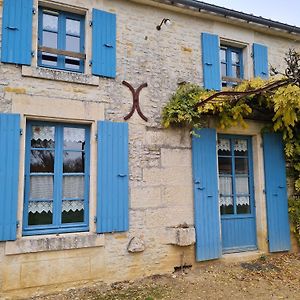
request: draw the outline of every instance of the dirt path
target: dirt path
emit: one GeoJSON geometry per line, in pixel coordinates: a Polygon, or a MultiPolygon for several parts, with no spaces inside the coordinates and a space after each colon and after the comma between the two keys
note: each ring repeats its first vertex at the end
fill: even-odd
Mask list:
{"type": "Polygon", "coordinates": [[[260,259],[246,263],[224,264],[226,263],[214,263],[200,266],[196,269],[192,270],[185,270],[186,274],[180,271],[169,275],[157,275],[133,282],[125,282],[113,284],[109,286],[100,283],[88,288],[73,289],[63,294],[50,295],[45,297],[36,297],[30,299],[39,300],[79,300],[83,299],[92,300],[147,300],[170,299],[176,300],[217,299],[252,299],[264,299],[268,300],[275,299],[300,299],[300,254],[285,254],[281,255],[262,257],[260,259]]]}

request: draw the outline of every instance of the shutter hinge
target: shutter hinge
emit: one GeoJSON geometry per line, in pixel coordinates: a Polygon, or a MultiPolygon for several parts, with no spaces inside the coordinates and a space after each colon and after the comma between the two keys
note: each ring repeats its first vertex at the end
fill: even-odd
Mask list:
{"type": "Polygon", "coordinates": [[[89,66],[92,66],[92,60],[89,61],[89,66]]]}
{"type": "Polygon", "coordinates": [[[23,133],[23,129],[20,129],[20,134],[22,137],[23,133]]]}
{"type": "Polygon", "coordinates": [[[97,223],[97,216],[94,216],[94,223],[97,223]]]}
{"type": "Polygon", "coordinates": [[[252,51],[250,55],[252,59],[253,57],[254,59],[254,55],[252,51]]]}
{"type": "Polygon", "coordinates": [[[20,223],[18,219],[16,222],[16,228],[19,228],[20,223]]]}
{"type": "Polygon", "coordinates": [[[89,26],[92,27],[93,25],[93,21],[89,21],[89,26]]]}
{"type": "Polygon", "coordinates": [[[95,136],[95,140],[98,141],[98,133],[96,133],[95,136]]]}
{"type": "Polygon", "coordinates": [[[32,12],[35,16],[36,12],[36,8],[34,6],[32,9],[32,12]]]}
{"type": "Polygon", "coordinates": [[[31,56],[34,57],[35,57],[35,51],[31,51],[31,56]]]}
{"type": "Polygon", "coordinates": [[[263,193],[266,194],[266,190],[264,189],[263,188],[263,193]]]}

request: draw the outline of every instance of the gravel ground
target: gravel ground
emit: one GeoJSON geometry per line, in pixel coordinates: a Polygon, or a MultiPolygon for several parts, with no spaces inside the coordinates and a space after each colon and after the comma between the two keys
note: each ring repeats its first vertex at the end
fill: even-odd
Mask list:
{"type": "Polygon", "coordinates": [[[60,294],[55,294],[42,297],[35,297],[29,299],[40,300],[137,300],[179,299],[181,300],[208,299],[240,299],[264,299],[268,300],[273,299],[300,299],[300,254],[279,254],[281,255],[263,256],[257,260],[245,263],[212,263],[199,266],[193,270],[187,269],[181,270],[169,275],[157,275],[134,281],[115,283],[111,285],[107,285],[100,283],[89,287],[74,289],[70,289],[60,294]]]}

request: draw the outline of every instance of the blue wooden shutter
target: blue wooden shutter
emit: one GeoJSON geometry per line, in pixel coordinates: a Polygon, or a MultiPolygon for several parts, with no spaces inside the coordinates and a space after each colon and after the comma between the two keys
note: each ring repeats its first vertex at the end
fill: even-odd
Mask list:
{"type": "Polygon", "coordinates": [[[197,132],[201,137],[193,137],[192,142],[193,171],[194,191],[194,209],[195,217],[196,239],[196,257],[197,261],[201,261],[219,258],[221,255],[221,242],[220,219],[219,211],[218,190],[217,160],[216,149],[216,129],[202,129],[197,132]]]}
{"type": "Polygon", "coordinates": [[[10,63],[26,65],[30,65],[32,57],[31,53],[32,49],[32,20],[33,0],[4,0],[3,7],[2,41],[2,50],[1,61],[6,63],[10,63]]]}
{"type": "Polygon", "coordinates": [[[256,77],[260,77],[264,79],[266,79],[269,77],[268,64],[268,50],[266,46],[259,44],[255,44],[254,42],[253,46],[253,50],[254,70],[254,76],[256,77]]]}
{"type": "Polygon", "coordinates": [[[265,187],[267,206],[267,214],[268,232],[269,248],[270,252],[285,251],[290,249],[290,232],[288,214],[287,187],[286,189],[286,167],[281,134],[273,133],[266,133],[263,135],[264,155],[265,181],[265,187]]]}
{"type": "Polygon", "coordinates": [[[128,230],[128,202],[129,198],[128,193],[128,123],[118,123],[106,121],[98,121],[98,181],[97,204],[97,233],[110,232],[119,232],[128,230]]]}
{"type": "Polygon", "coordinates": [[[92,46],[92,73],[96,75],[114,78],[116,77],[116,15],[111,13],[106,12],[95,9],[93,9],[93,13],[92,46]]]}
{"type": "Polygon", "coordinates": [[[215,90],[220,90],[221,88],[220,62],[219,52],[220,52],[219,42],[219,38],[217,35],[206,33],[201,33],[202,49],[202,58],[203,70],[204,88],[210,90],[210,89],[215,90]]]}
{"type": "Polygon", "coordinates": [[[0,241],[14,240],[16,239],[17,217],[18,188],[19,166],[19,150],[20,128],[20,117],[16,114],[0,114],[0,137],[1,141],[0,146],[0,216],[0,241]]]}

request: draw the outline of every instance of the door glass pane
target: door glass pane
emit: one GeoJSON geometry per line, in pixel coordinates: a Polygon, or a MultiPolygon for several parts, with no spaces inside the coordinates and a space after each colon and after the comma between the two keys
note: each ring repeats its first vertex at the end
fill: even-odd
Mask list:
{"type": "Polygon", "coordinates": [[[235,179],[236,189],[236,193],[239,194],[249,194],[249,190],[248,177],[236,177],[235,179]]]}
{"type": "Polygon", "coordinates": [[[250,200],[249,196],[237,196],[236,198],[236,202],[237,214],[242,214],[251,213],[250,204],[250,200]]]}
{"type": "Polygon", "coordinates": [[[58,17],[56,16],[44,13],[43,16],[43,29],[57,32],[58,30],[58,17]]]}
{"type": "Polygon", "coordinates": [[[52,224],[53,216],[53,202],[51,201],[29,201],[28,208],[28,225],[41,225],[52,224]]]}
{"type": "Polygon", "coordinates": [[[31,150],[30,165],[30,172],[33,173],[54,173],[54,151],[42,150],[31,150]]]}
{"type": "Polygon", "coordinates": [[[49,199],[47,200],[53,199],[53,176],[31,176],[30,179],[30,193],[29,198],[32,199],[49,199]]]}
{"type": "Polygon", "coordinates": [[[241,139],[238,139],[234,140],[234,155],[237,156],[248,156],[248,145],[247,140],[241,139]]]}
{"type": "Polygon", "coordinates": [[[84,200],[80,200],[70,201],[64,200],[62,203],[62,223],[72,223],[83,222],[84,220],[84,200]]]}
{"type": "Polygon", "coordinates": [[[63,172],[66,173],[84,173],[84,152],[64,151],[63,164],[63,172]]]}
{"type": "Polygon", "coordinates": [[[31,143],[31,147],[34,148],[54,148],[55,146],[55,129],[54,127],[44,126],[32,126],[32,130],[31,135],[32,133],[31,143]]]}
{"type": "Polygon", "coordinates": [[[83,199],[84,199],[84,181],[85,177],[83,176],[64,176],[63,179],[63,198],[83,199]]]}
{"type": "Polygon", "coordinates": [[[218,146],[217,144],[218,150],[218,155],[225,156],[230,156],[231,154],[231,150],[230,141],[229,139],[225,139],[221,138],[219,139],[218,140],[218,146]]]}
{"type": "Polygon", "coordinates": [[[219,157],[218,161],[219,169],[219,174],[232,174],[232,169],[231,158],[229,157],[219,157]]]}
{"type": "Polygon", "coordinates": [[[247,176],[248,172],[248,159],[246,158],[235,158],[235,174],[246,174],[247,176]]]}
{"type": "Polygon", "coordinates": [[[57,33],[50,32],[44,31],[43,32],[43,41],[42,39],[43,43],[43,46],[57,49],[57,33]]]}
{"type": "Polygon", "coordinates": [[[225,196],[220,196],[219,199],[220,211],[221,215],[230,214],[234,214],[233,199],[233,197],[225,196]]]}
{"type": "Polygon", "coordinates": [[[84,150],[85,140],[85,130],[86,129],[65,127],[64,130],[64,149],[73,150],[84,150]]]}
{"type": "Polygon", "coordinates": [[[76,20],[68,19],[67,17],[66,22],[66,33],[68,34],[77,35],[75,36],[80,36],[80,21],[76,20]]]}
{"type": "Polygon", "coordinates": [[[227,195],[232,195],[232,177],[230,176],[220,176],[219,179],[219,185],[220,195],[222,196],[227,195]]]}
{"type": "Polygon", "coordinates": [[[80,39],[79,37],[69,36],[67,34],[66,39],[66,49],[67,51],[80,52],[80,39]]]}

